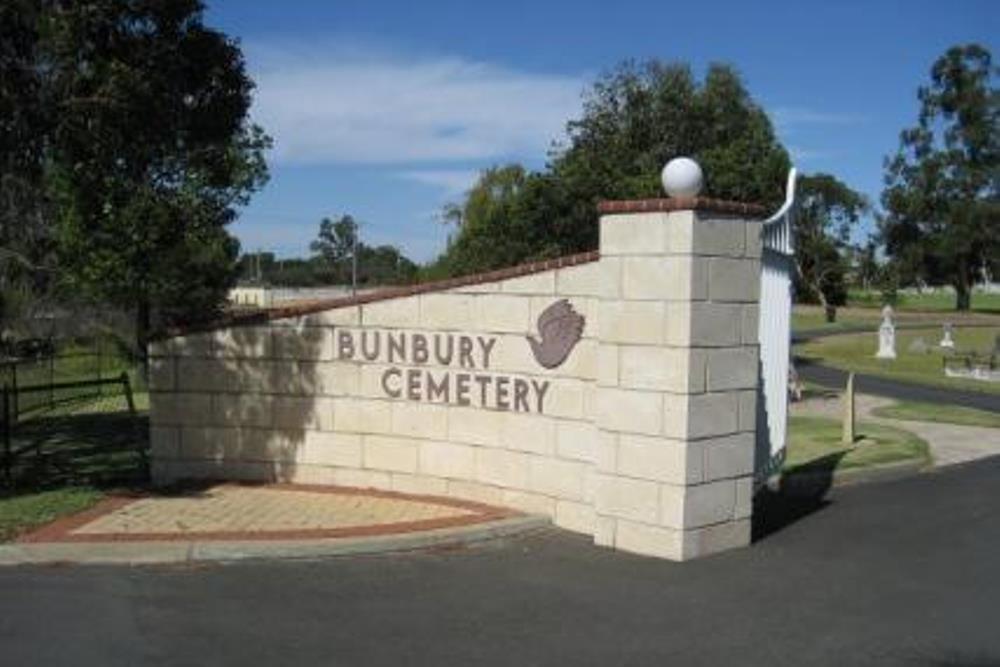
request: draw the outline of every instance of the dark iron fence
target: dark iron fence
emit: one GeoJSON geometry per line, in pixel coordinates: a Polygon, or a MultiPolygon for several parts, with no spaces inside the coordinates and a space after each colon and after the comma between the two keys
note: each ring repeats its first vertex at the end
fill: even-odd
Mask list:
{"type": "Polygon", "coordinates": [[[61,483],[102,482],[127,478],[134,480],[147,474],[146,452],[148,439],[148,425],[137,404],[127,361],[110,357],[94,350],[58,355],[12,360],[0,363],[0,469],[5,486],[42,486],[61,483]]]}

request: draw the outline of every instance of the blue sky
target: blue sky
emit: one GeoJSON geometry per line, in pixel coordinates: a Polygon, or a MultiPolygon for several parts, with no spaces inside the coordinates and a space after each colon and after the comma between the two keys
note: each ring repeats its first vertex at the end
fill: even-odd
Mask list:
{"type": "Polygon", "coordinates": [[[543,166],[551,142],[561,137],[566,121],[580,114],[580,93],[601,73],[627,58],[689,62],[700,74],[709,62],[730,62],[740,71],[752,95],[768,111],[800,171],[828,171],[878,201],[884,156],[896,150],[899,131],[917,118],[916,87],[926,81],[931,62],[950,45],[974,41],[986,44],[999,59],[1000,1],[885,2],[844,0],[816,2],[584,2],[434,2],[208,0],[207,22],[241,40],[257,88],[253,115],[275,139],[269,159],[271,179],[232,228],[247,250],[272,250],[283,256],[305,254],[322,217],[350,213],[363,222],[362,234],[367,242],[395,244],[420,262],[431,259],[444,247],[445,229],[435,221],[443,203],[457,200],[481,168],[514,160],[535,167],[543,166]]]}

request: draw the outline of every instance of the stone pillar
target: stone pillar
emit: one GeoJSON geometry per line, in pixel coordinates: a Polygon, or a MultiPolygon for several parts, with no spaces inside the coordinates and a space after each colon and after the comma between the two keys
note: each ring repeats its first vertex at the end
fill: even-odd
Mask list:
{"type": "Polygon", "coordinates": [[[598,369],[595,419],[600,433],[595,463],[596,543],[628,551],[680,560],[749,544],[758,370],[757,320],[760,274],[760,216],[758,207],[691,197],[667,199],[602,203],[600,226],[600,260],[603,286],[598,311],[598,369]]]}

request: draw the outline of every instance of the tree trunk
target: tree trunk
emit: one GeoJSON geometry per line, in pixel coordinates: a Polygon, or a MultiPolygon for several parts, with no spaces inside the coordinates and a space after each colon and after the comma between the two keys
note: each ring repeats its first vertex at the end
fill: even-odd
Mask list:
{"type": "Polygon", "coordinates": [[[963,258],[959,260],[956,278],[954,285],[956,290],[956,310],[961,311],[969,311],[971,308],[971,283],[967,261],[963,258]]]}
{"type": "Polygon", "coordinates": [[[818,281],[812,285],[812,287],[817,295],[821,305],[823,307],[825,318],[828,323],[834,323],[836,320],[836,306],[830,304],[823,291],[820,282],[818,281]]]}
{"type": "Polygon", "coordinates": [[[149,340],[151,321],[151,310],[148,298],[142,297],[136,306],[135,339],[139,372],[144,383],[148,380],[148,351],[147,347],[149,340]]]}

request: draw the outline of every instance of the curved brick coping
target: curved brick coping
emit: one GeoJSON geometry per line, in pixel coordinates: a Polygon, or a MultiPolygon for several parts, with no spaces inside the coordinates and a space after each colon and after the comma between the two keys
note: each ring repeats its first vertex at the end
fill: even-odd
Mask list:
{"type": "Polygon", "coordinates": [[[595,250],[555,258],[522,264],[511,267],[453,278],[385,289],[357,296],[304,302],[289,306],[272,308],[248,314],[236,314],[201,325],[171,328],[153,338],[157,340],[193,333],[206,332],[236,326],[247,326],[280,319],[302,316],[335,309],[393,299],[511,279],[532,274],[594,262],[599,259],[599,252],[595,250]]]}
{"type": "Polygon", "coordinates": [[[385,523],[326,529],[306,529],[243,531],[192,531],[165,533],[79,533],[75,531],[107,515],[122,510],[138,500],[156,498],[155,494],[138,494],[116,495],[103,500],[88,510],[60,519],[19,537],[15,541],[19,543],[109,543],[132,542],[277,541],[387,536],[477,525],[526,515],[513,510],[460,499],[339,486],[278,483],[270,484],[237,483],[226,481],[208,485],[264,487],[270,490],[297,491],[402,500],[465,510],[465,515],[404,522],[385,523]]]}
{"type": "Polygon", "coordinates": [[[667,212],[691,210],[730,215],[736,215],[752,218],[762,218],[767,216],[767,210],[764,206],[702,197],[675,197],[666,198],[631,200],[603,201],[598,203],[598,211],[603,214],[644,213],[651,212],[667,212]]]}

